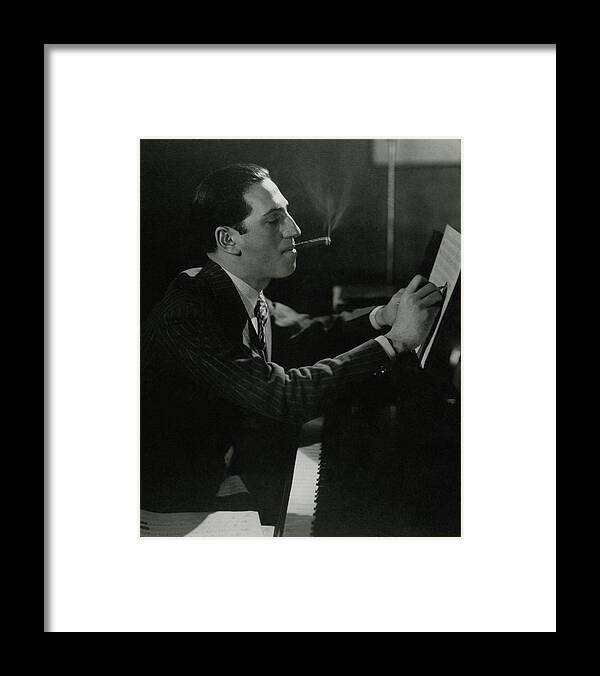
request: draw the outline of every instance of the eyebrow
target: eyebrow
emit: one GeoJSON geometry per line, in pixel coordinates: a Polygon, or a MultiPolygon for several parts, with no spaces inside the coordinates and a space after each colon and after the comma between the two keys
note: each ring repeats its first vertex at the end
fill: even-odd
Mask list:
{"type": "Polygon", "coordinates": [[[275,207],[271,209],[262,216],[263,218],[275,212],[279,212],[284,211],[289,206],[289,202],[286,202],[286,203],[285,207],[275,207]]]}

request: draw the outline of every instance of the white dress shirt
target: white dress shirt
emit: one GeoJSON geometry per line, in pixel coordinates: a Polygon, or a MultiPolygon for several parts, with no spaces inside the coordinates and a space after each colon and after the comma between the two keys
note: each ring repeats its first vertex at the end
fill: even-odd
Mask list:
{"type": "MultiPolygon", "coordinates": [[[[258,321],[254,313],[255,307],[259,296],[259,292],[244,281],[224,268],[222,268],[230,278],[234,284],[241,298],[248,315],[250,322],[258,335],[258,321]]],[[[264,331],[267,353],[267,361],[271,360],[272,348],[272,335],[271,322],[267,320],[264,331]]],[[[247,347],[256,352],[250,338],[250,332],[247,324],[243,333],[243,342],[247,347]]],[[[266,304],[268,313],[268,302],[266,304]]]]}
{"type": "MultiPolygon", "coordinates": [[[[390,341],[387,337],[383,336],[378,336],[374,338],[381,346],[387,354],[390,359],[392,360],[396,358],[396,354],[395,350],[390,341]]],[[[385,306],[376,306],[370,313],[369,318],[372,325],[376,329],[380,331],[388,327],[382,325],[377,321],[376,316],[379,309],[385,306]]]]}

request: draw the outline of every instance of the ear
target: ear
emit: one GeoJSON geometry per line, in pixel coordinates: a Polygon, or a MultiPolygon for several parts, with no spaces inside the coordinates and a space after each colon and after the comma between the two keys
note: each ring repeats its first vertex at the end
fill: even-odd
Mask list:
{"type": "Polygon", "coordinates": [[[215,238],[218,248],[232,255],[240,256],[241,252],[234,238],[233,233],[230,228],[224,227],[218,227],[215,231],[215,238]]]}

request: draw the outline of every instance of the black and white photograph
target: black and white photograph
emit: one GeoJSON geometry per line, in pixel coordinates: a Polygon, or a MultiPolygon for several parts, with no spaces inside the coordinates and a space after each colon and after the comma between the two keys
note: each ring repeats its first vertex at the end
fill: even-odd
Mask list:
{"type": "Polygon", "coordinates": [[[77,44],[44,44],[44,429],[44,632],[326,633],[387,632],[556,632],[556,44],[77,44]]]}
{"type": "Polygon", "coordinates": [[[142,139],[140,143],[141,233],[141,361],[140,536],[347,536],[460,536],[460,395],[461,139],[142,139]]]}

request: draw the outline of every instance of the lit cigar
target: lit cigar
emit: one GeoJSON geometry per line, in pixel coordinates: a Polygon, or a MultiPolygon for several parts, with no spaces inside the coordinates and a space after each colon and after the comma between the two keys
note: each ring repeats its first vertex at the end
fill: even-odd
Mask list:
{"type": "Polygon", "coordinates": [[[294,244],[295,248],[305,247],[326,246],[331,245],[331,239],[328,235],[324,237],[321,237],[303,241],[294,244]]]}

